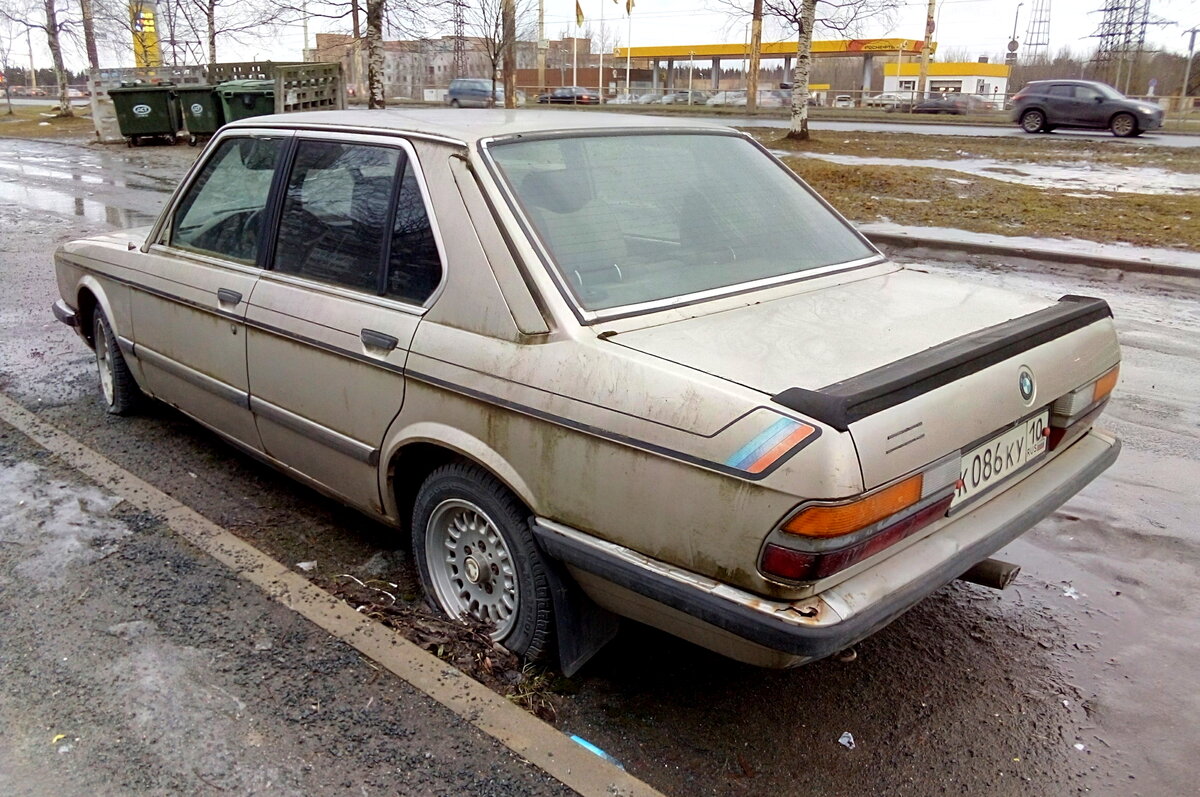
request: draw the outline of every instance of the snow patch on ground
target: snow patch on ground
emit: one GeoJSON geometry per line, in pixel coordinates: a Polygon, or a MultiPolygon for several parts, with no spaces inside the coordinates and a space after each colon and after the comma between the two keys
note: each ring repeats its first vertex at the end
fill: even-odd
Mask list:
{"type": "Polygon", "coordinates": [[[20,462],[13,465],[0,465],[0,541],[35,547],[35,551],[14,566],[13,571],[39,591],[60,586],[70,570],[103,558],[117,549],[118,542],[132,532],[124,522],[112,516],[112,511],[121,500],[94,487],[74,485],[49,478],[43,468],[28,462],[20,462]]]}

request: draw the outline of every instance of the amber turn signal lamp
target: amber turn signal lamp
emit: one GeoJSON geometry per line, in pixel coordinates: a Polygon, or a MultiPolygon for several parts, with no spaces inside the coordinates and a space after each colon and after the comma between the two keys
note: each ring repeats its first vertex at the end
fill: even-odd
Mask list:
{"type": "Polygon", "coordinates": [[[885,489],[850,503],[831,506],[813,506],[803,510],[784,524],[783,530],[789,533],[806,536],[826,538],[844,535],[860,530],[891,516],[919,502],[922,496],[923,476],[918,474],[885,489]]]}
{"type": "Polygon", "coordinates": [[[1100,377],[1094,384],[1092,401],[1097,402],[1107,397],[1113,390],[1117,383],[1119,375],[1119,365],[1100,377]]]}

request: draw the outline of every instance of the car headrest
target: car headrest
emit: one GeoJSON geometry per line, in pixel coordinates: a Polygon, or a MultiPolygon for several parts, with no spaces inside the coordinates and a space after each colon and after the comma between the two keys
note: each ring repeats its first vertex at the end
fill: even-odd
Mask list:
{"type": "Polygon", "coordinates": [[[573,213],[585,206],[592,198],[589,182],[584,174],[565,169],[531,172],[524,177],[521,184],[521,196],[523,200],[537,207],[557,213],[573,213]]]}

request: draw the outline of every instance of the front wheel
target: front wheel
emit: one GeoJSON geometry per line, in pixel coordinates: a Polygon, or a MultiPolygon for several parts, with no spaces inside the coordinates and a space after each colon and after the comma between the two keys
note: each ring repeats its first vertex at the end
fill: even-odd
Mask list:
{"type": "Polygon", "coordinates": [[[1036,133],[1042,131],[1045,127],[1045,116],[1041,111],[1035,110],[1029,110],[1022,114],[1020,118],[1020,127],[1027,133],[1036,133]]]}
{"type": "Polygon", "coordinates": [[[138,404],[141,394],[120,349],[116,338],[102,310],[96,308],[93,324],[93,339],[102,403],[108,414],[123,415],[131,413],[138,404]]]}
{"type": "Polygon", "coordinates": [[[456,99],[452,99],[449,105],[453,108],[459,108],[461,107],[459,101],[456,99]]]}
{"type": "Polygon", "coordinates": [[[1114,136],[1121,137],[1131,137],[1137,135],[1138,131],[1136,119],[1130,114],[1125,113],[1121,113],[1114,116],[1110,123],[1110,129],[1114,136]]]}
{"type": "Polygon", "coordinates": [[[506,487],[477,465],[455,463],[436,469],[424,482],[414,504],[412,528],[413,549],[423,586],[430,603],[452,618],[467,617],[490,626],[490,637],[513,653],[530,660],[539,660],[549,651],[553,625],[552,598],[544,564],[528,526],[528,513],[506,487]]]}

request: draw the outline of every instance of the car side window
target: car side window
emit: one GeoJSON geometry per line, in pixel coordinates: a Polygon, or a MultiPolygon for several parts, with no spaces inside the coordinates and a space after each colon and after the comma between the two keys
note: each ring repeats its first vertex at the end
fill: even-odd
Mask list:
{"type": "Polygon", "coordinates": [[[209,159],[181,202],[171,221],[170,246],[229,259],[246,264],[254,264],[257,258],[260,234],[272,180],[282,147],[282,139],[256,138],[226,138],[209,159]]]}
{"type": "Polygon", "coordinates": [[[390,250],[386,288],[388,296],[419,304],[427,300],[441,281],[442,268],[428,213],[411,162],[405,165],[397,201],[390,250]]]}
{"type": "Polygon", "coordinates": [[[1074,98],[1075,92],[1075,87],[1070,85],[1055,85],[1050,87],[1049,92],[1050,96],[1062,99],[1070,99],[1074,98]]]}
{"type": "Polygon", "coordinates": [[[402,151],[386,147],[307,140],[301,140],[287,182],[273,264],[275,270],[354,289],[378,293],[390,201],[398,167],[403,157],[402,151]]]}

